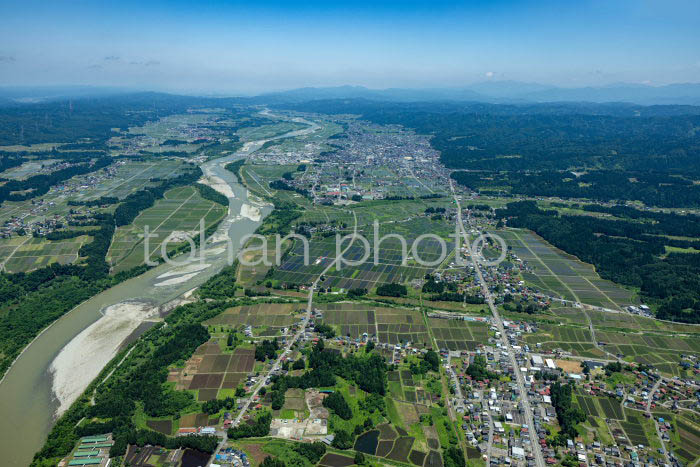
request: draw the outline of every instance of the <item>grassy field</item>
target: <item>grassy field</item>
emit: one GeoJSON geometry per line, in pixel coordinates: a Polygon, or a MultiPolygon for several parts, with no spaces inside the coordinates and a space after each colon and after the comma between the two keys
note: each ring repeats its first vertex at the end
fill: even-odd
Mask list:
{"type": "MultiPolygon", "coordinates": [[[[107,260],[113,267],[114,272],[127,270],[144,262],[146,255],[143,239],[144,231],[147,225],[150,233],[157,236],[150,239],[148,257],[153,261],[160,257],[161,245],[173,232],[186,232],[198,235],[198,230],[200,219],[204,219],[206,228],[218,221],[225,215],[227,209],[216,203],[202,198],[195,187],[177,187],[166,192],[164,198],[156,202],[154,206],[141,212],[131,225],[118,228],[107,255],[107,260]]],[[[170,242],[169,245],[175,246],[176,242],[170,242]]]]}

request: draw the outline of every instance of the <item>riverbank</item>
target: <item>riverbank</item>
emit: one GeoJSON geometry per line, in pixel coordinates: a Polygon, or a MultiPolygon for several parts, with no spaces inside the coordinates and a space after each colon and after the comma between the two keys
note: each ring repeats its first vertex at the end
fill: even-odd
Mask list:
{"type": "Polygon", "coordinates": [[[53,390],[58,406],[55,413],[55,417],[60,416],[79,396],[104,367],[117,353],[122,342],[146,320],[157,318],[159,314],[159,307],[153,303],[137,302],[125,302],[107,307],[104,311],[103,316],[79,334],[64,347],[53,361],[49,369],[53,382],[53,390]]]}

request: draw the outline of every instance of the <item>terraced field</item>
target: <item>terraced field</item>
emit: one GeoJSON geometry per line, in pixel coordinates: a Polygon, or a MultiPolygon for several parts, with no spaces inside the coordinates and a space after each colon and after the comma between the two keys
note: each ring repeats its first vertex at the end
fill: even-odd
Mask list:
{"type": "Polygon", "coordinates": [[[514,253],[528,265],[534,271],[523,273],[523,277],[528,284],[546,293],[569,300],[612,309],[618,309],[623,306],[634,303],[632,292],[613,283],[600,278],[591,265],[586,264],[550,245],[530,231],[515,229],[497,232],[511,248],[514,253]]]}

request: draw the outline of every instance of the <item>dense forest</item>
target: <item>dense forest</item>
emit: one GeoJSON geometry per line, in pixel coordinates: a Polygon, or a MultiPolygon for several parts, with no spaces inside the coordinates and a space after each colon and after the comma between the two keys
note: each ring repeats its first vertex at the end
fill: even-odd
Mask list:
{"type": "Polygon", "coordinates": [[[516,194],[530,196],[547,196],[567,198],[581,198],[601,201],[622,200],[640,201],[649,206],[671,207],[700,206],[700,185],[694,183],[693,179],[678,175],[670,175],[664,172],[628,170],[594,170],[582,173],[575,173],[571,171],[515,172],[477,172],[455,171],[451,176],[459,183],[473,190],[487,193],[516,194]]]}
{"type": "Polygon", "coordinates": [[[554,210],[541,210],[533,200],[507,204],[507,208],[496,211],[498,217],[506,219],[509,226],[527,228],[534,231],[556,247],[576,256],[583,261],[594,265],[601,277],[626,285],[638,287],[645,298],[659,304],[657,318],[693,323],[700,323],[700,255],[677,252],[666,253],[664,246],[667,242],[665,236],[697,236],[700,223],[697,216],[659,213],[625,209],[619,210],[620,215],[634,215],[635,219],[622,217],[613,219],[607,219],[588,216],[560,215],[554,210]],[[638,219],[655,220],[643,222],[638,219]]]}
{"type": "Polygon", "coordinates": [[[240,174],[240,170],[247,160],[243,158],[238,160],[237,160],[230,163],[225,166],[225,169],[233,173],[239,183],[243,183],[242,182],[240,174]]]}
{"type": "MultiPolygon", "coordinates": [[[[7,104],[0,107],[0,146],[7,145],[46,143],[70,143],[74,145],[78,139],[87,138],[104,141],[113,135],[113,128],[125,129],[170,115],[185,112],[192,108],[205,107],[227,108],[234,116],[243,114],[235,106],[239,103],[240,99],[207,98],[171,95],[159,93],[145,92],[115,96],[61,100],[31,104],[7,104]]],[[[99,143],[95,146],[87,145],[72,146],[81,149],[98,149],[102,147],[99,143]]],[[[257,124],[258,120],[254,119],[250,124],[257,124]]]]}

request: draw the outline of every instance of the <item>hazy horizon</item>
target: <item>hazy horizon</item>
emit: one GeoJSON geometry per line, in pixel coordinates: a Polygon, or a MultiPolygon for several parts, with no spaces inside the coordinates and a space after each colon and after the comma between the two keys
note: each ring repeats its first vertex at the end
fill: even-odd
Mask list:
{"type": "Polygon", "coordinates": [[[396,88],[458,88],[485,81],[521,81],[568,87],[601,86],[623,82],[658,86],[673,83],[700,82],[700,41],[695,22],[700,15],[700,3],[688,1],[584,1],[573,4],[553,2],[499,1],[477,1],[454,4],[446,2],[347,2],[331,5],[314,1],[291,6],[269,1],[252,6],[237,2],[209,2],[204,5],[178,1],[141,3],[129,1],[98,6],[90,2],[2,2],[3,27],[0,33],[0,86],[93,85],[185,93],[251,94],[304,87],[356,85],[373,89],[396,88]]]}

